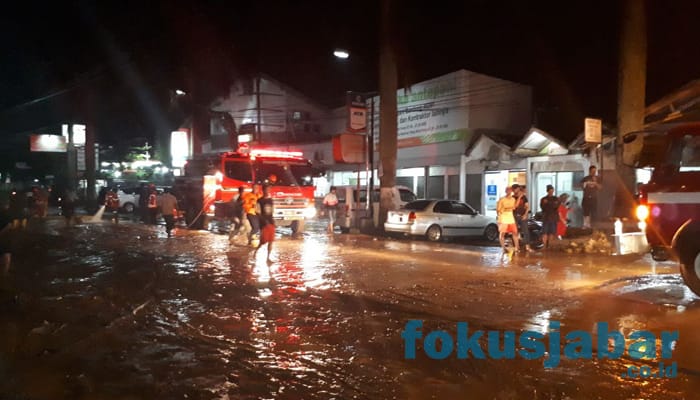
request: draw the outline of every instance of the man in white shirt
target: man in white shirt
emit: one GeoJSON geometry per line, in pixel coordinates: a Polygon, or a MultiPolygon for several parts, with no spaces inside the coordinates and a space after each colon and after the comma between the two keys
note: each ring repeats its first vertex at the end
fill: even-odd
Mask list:
{"type": "Polygon", "coordinates": [[[337,210],[338,200],[336,193],[336,187],[332,186],[329,193],[324,197],[323,201],[323,205],[325,209],[328,213],[329,219],[328,231],[332,233],[334,230],[334,224],[336,217],[337,210]]]}

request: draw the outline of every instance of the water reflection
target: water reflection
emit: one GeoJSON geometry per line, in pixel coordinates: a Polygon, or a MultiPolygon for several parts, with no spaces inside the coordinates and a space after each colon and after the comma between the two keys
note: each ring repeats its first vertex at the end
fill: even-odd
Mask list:
{"type": "MultiPolygon", "coordinates": [[[[593,300],[580,306],[578,292],[561,290],[562,281],[586,283],[611,279],[599,271],[611,267],[577,259],[535,255],[516,255],[504,262],[499,249],[422,242],[373,240],[354,235],[307,234],[301,241],[282,238],[275,242],[274,263],[268,267],[263,253],[254,261],[249,247],[229,245],[224,235],[180,231],[173,240],[160,239],[157,232],[143,227],[140,239],[124,244],[109,227],[93,226],[91,232],[82,232],[71,251],[81,255],[71,260],[69,253],[55,249],[36,259],[51,268],[31,270],[19,288],[30,298],[16,314],[0,313],[0,330],[24,346],[4,344],[0,351],[12,349],[13,378],[0,382],[0,398],[7,383],[51,387],[53,392],[26,398],[111,398],[116,391],[123,398],[277,398],[284,399],[341,398],[457,398],[467,392],[476,398],[628,398],[685,397],[699,386],[693,377],[651,382],[619,380],[624,363],[615,361],[572,362],[553,371],[541,371],[541,365],[530,361],[447,360],[404,360],[400,333],[407,319],[421,319],[433,328],[448,327],[460,320],[545,333],[551,320],[562,320],[566,327],[588,329],[594,320],[603,319],[626,331],[649,323],[648,310],[663,309],[652,318],[671,316],[688,321],[695,311],[689,301],[678,303],[669,295],[664,301],[678,306],[673,309],[624,300],[611,307],[606,301],[627,292],[614,292],[621,285],[645,286],[628,280],[589,291],[593,300]],[[23,333],[42,326],[45,319],[53,327],[42,338],[35,333],[28,340],[23,333]],[[87,382],[75,389],[63,383],[87,382]]],[[[674,285],[681,288],[679,276],[673,275],[674,285]]]]}

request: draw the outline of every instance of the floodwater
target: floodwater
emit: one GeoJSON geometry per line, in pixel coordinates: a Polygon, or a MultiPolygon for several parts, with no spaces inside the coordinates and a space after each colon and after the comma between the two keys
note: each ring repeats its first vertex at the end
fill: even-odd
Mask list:
{"type": "Polygon", "coordinates": [[[250,248],[229,244],[226,234],[180,230],[169,240],[162,229],[132,223],[83,225],[66,229],[54,220],[40,230],[17,236],[12,274],[0,282],[0,399],[418,399],[447,398],[544,399],[595,399],[696,398],[700,388],[699,300],[682,285],[673,263],[656,263],[647,257],[629,256],[618,258],[559,254],[503,255],[498,248],[452,243],[441,244],[355,235],[327,235],[321,226],[312,226],[302,238],[290,238],[288,230],[280,228],[269,266],[262,250],[254,260],[250,248]],[[419,341],[416,360],[405,359],[402,329],[412,319],[424,320],[423,335],[438,328],[454,334],[457,322],[468,322],[470,330],[546,331],[551,321],[561,321],[562,331],[579,330],[595,333],[595,322],[603,321],[626,334],[633,330],[680,331],[671,360],[678,363],[678,378],[622,379],[628,365],[656,365],[657,361],[562,359],[560,366],[546,370],[542,360],[459,359],[454,355],[441,360],[427,358],[419,341]]]}

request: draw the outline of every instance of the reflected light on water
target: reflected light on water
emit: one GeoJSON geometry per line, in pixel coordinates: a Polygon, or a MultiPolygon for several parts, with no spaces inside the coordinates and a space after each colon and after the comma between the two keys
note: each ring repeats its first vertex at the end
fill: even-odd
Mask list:
{"type": "Polygon", "coordinates": [[[328,246],[313,240],[305,240],[301,247],[301,258],[300,263],[303,273],[303,283],[306,288],[326,289],[330,288],[329,282],[324,277],[328,261],[328,246]]]}
{"type": "Polygon", "coordinates": [[[265,260],[266,256],[261,251],[253,261],[254,265],[252,270],[252,274],[258,283],[264,284],[270,282],[271,278],[270,269],[265,260]],[[262,259],[261,261],[258,261],[258,257],[262,259]]]}
{"type": "Polygon", "coordinates": [[[524,326],[524,329],[544,334],[548,334],[549,325],[552,313],[550,310],[545,310],[534,315],[534,316],[527,320],[524,326]]]}

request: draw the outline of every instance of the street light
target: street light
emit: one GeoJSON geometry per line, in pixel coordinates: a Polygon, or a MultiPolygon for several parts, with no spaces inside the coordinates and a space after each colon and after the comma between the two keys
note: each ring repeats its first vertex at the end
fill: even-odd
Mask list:
{"type": "Polygon", "coordinates": [[[349,52],[345,50],[341,49],[336,49],[333,53],[335,57],[339,58],[340,59],[345,59],[349,58],[349,52]]]}
{"type": "Polygon", "coordinates": [[[182,96],[186,95],[186,92],[182,91],[184,90],[177,89],[176,88],[175,93],[178,96],[182,96]]]}

